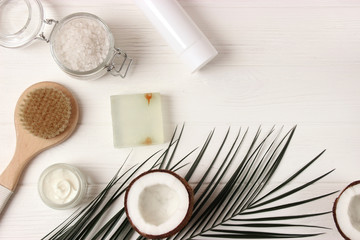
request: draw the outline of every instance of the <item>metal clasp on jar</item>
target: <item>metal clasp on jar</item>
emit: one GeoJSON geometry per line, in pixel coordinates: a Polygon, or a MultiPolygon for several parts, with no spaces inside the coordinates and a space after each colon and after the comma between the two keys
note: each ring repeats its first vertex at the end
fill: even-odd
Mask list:
{"type": "Polygon", "coordinates": [[[128,71],[132,63],[133,59],[129,58],[126,53],[117,48],[114,48],[113,56],[112,57],[110,63],[111,64],[107,66],[107,71],[111,73],[114,76],[120,76],[123,78],[125,78],[128,71]]]}
{"type": "MultiPolygon", "coordinates": [[[[51,30],[49,38],[46,38],[44,34],[44,32],[41,32],[38,37],[34,38],[37,39],[42,40],[48,43],[50,40],[51,35],[52,31],[52,30],[51,30]]],[[[55,27],[58,22],[57,20],[51,19],[44,19],[43,21],[44,23],[49,25],[53,25],[53,28],[52,29],[55,27]]]]}

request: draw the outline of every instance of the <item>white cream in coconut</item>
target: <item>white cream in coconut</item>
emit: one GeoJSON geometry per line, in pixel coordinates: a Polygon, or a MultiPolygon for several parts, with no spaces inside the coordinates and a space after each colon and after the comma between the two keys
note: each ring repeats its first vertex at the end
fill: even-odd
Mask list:
{"type": "Polygon", "coordinates": [[[338,200],[336,208],[336,218],[341,230],[348,238],[353,239],[360,239],[360,186],[358,183],[357,185],[347,188],[341,195],[338,200]]]}
{"type": "Polygon", "coordinates": [[[160,235],[171,231],[181,224],[187,213],[189,206],[189,195],[186,188],[181,181],[169,173],[159,172],[152,172],[141,177],[132,185],[127,198],[127,210],[133,224],[137,227],[139,231],[149,235],[160,235]]]}

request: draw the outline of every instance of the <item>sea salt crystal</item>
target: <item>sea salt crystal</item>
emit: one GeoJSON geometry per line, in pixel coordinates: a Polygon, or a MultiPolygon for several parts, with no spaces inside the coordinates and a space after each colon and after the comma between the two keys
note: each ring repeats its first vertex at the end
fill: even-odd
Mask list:
{"type": "Polygon", "coordinates": [[[99,22],[97,20],[83,17],[84,18],[76,18],[64,23],[54,37],[54,49],[57,57],[64,66],[74,71],[84,72],[92,70],[98,67],[105,59],[109,51],[109,40],[107,32],[103,25],[99,22]]]}

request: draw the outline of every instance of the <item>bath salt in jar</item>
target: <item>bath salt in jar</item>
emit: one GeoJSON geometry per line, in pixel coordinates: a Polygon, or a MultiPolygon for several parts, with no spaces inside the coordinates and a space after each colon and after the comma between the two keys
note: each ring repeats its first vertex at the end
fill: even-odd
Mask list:
{"type": "Polygon", "coordinates": [[[62,70],[73,77],[81,79],[95,79],[101,77],[107,72],[124,77],[130,65],[132,60],[129,62],[123,74],[121,71],[124,66],[125,62],[129,57],[119,49],[114,47],[114,38],[109,28],[101,19],[94,15],[89,13],[76,13],[68,16],[58,22],[53,29],[49,39],[51,52],[53,57],[62,70]],[[123,59],[120,67],[116,68],[115,59],[119,57],[123,59]]]}
{"type": "Polygon", "coordinates": [[[125,77],[133,60],[128,57],[126,53],[115,47],[113,36],[108,26],[98,17],[92,14],[83,12],[71,14],[59,21],[48,19],[44,20],[44,14],[42,6],[39,0],[0,0],[0,45],[4,47],[13,48],[29,45],[34,40],[42,40],[49,43],[51,52],[55,61],[63,71],[72,77],[79,79],[96,79],[102,76],[108,72],[115,76],[125,77]],[[53,27],[48,38],[43,32],[45,26],[53,27]]]}

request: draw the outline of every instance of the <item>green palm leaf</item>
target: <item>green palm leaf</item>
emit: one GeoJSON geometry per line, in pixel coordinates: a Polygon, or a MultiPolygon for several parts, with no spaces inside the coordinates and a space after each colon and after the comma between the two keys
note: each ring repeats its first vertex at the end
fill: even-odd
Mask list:
{"type": "MultiPolygon", "coordinates": [[[[193,214],[188,225],[178,233],[167,239],[225,238],[223,239],[298,238],[313,237],[323,234],[327,227],[289,222],[286,221],[321,216],[330,212],[307,213],[300,215],[279,215],[278,210],[292,208],[324,198],[335,193],[333,192],[293,202],[283,203],[286,199],[321,180],[334,170],[329,171],[318,177],[284,192],[278,192],[299,176],[325,152],[323,151],[317,156],[284,181],[266,193],[262,193],[284,157],[296,129],[295,127],[281,137],[281,133],[275,134],[274,127],[261,138],[262,132],[260,127],[252,138],[249,146],[245,148],[243,144],[248,134],[248,129],[242,133],[240,129],[233,140],[229,140],[230,127],[226,133],[206,171],[201,174],[200,179],[194,188],[195,200],[193,214]],[[300,230],[309,228],[322,231],[305,234],[300,230]],[[214,174],[210,174],[210,170],[220,161],[220,165],[214,174]],[[271,216],[262,217],[258,215],[271,212],[271,216]],[[239,154],[240,150],[246,151],[240,160],[239,154]],[[285,233],[284,229],[292,228],[292,233],[285,233]],[[299,233],[294,233],[294,229],[299,229],[299,233]],[[271,232],[264,230],[271,228],[271,232]]],[[[98,196],[83,209],[79,210],[42,239],[90,239],[119,239],[130,239],[135,233],[126,217],[124,208],[119,209],[108,221],[101,221],[105,214],[125,191],[129,183],[146,163],[158,156],[150,169],[157,168],[177,171],[190,165],[184,177],[188,181],[192,182],[200,164],[211,143],[216,130],[212,130],[200,149],[195,159],[191,164],[184,161],[198,149],[196,148],[175,162],[175,153],[178,148],[184,129],[184,124],[179,132],[176,128],[168,146],[162,153],[156,152],[141,164],[133,167],[119,175],[120,169],[105,188],[98,196]],[[116,186],[115,193],[109,194],[110,190],[116,186]]],[[[146,238],[138,235],[138,240],[146,238]]]]}

